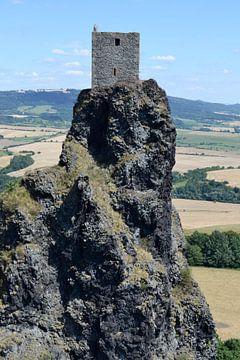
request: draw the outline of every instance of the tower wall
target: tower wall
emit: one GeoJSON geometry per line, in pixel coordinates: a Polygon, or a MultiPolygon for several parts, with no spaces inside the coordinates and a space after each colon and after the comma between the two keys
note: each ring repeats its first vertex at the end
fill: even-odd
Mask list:
{"type": "Polygon", "coordinates": [[[111,32],[98,32],[94,31],[92,34],[92,87],[101,86],[108,86],[120,81],[135,81],[139,79],[139,52],[140,34],[133,32],[129,33],[111,32]]]}

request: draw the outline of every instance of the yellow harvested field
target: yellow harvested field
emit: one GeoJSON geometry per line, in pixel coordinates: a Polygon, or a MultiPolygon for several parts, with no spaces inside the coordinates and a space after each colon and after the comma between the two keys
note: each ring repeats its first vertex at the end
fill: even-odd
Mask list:
{"type": "Polygon", "coordinates": [[[1,156],[0,159],[0,168],[5,167],[9,165],[10,161],[11,160],[13,156],[9,155],[10,156],[6,155],[8,156],[1,156]]]}
{"type": "Polygon", "coordinates": [[[236,120],[237,121],[227,122],[223,123],[228,126],[233,126],[231,127],[238,126],[236,127],[240,126],[240,121],[236,120]]]}
{"type": "Polygon", "coordinates": [[[240,271],[229,269],[220,269],[197,267],[192,267],[192,273],[193,277],[198,283],[207,300],[217,328],[217,332],[221,339],[224,340],[231,338],[240,338],[240,271]]]}
{"type": "Polygon", "coordinates": [[[224,134],[225,136],[226,132],[234,133],[234,128],[232,127],[220,127],[214,126],[210,126],[207,128],[211,130],[212,131],[220,133],[218,132],[220,132],[224,134]]]}
{"type": "Polygon", "coordinates": [[[176,152],[176,163],[173,170],[183,173],[197,168],[203,168],[213,166],[222,166],[227,167],[231,166],[236,168],[236,167],[240,166],[240,155],[236,153],[231,152],[218,151],[212,150],[198,149],[189,147],[177,147],[176,152]]]}
{"type": "Polygon", "coordinates": [[[240,169],[225,169],[223,170],[209,171],[207,175],[207,177],[209,180],[213,180],[220,181],[220,182],[227,181],[229,184],[229,186],[236,187],[240,187],[240,169]]]}
{"type": "Polygon", "coordinates": [[[240,221],[239,224],[220,225],[211,226],[207,226],[202,228],[201,227],[193,229],[184,229],[184,234],[187,235],[191,235],[194,231],[198,231],[198,232],[210,234],[214,231],[223,231],[221,232],[233,231],[239,233],[240,233],[240,221]]]}
{"type": "Polygon", "coordinates": [[[25,172],[31,170],[43,167],[52,166],[57,164],[58,162],[62,147],[62,141],[57,141],[59,142],[54,141],[54,137],[52,142],[38,142],[15,147],[10,149],[15,153],[18,153],[22,151],[34,151],[35,155],[32,156],[34,163],[28,167],[24,169],[10,173],[7,175],[14,176],[23,176],[25,172]]]}
{"type": "Polygon", "coordinates": [[[68,129],[57,128],[43,127],[33,127],[23,126],[19,126],[0,124],[0,131],[4,130],[21,131],[25,131],[50,132],[56,133],[61,132],[67,132],[68,129]]]}
{"type": "Polygon", "coordinates": [[[48,139],[44,140],[44,142],[61,142],[61,143],[65,140],[66,136],[66,134],[62,135],[61,135],[54,137],[52,137],[48,139]]]}
{"type": "Polygon", "coordinates": [[[6,138],[25,137],[35,137],[40,136],[53,135],[57,133],[54,131],[46,131],[42,129],[38,128],[37,128],[34,130],[28,130],[10,129],[4,129],[0,128],[0,135],[3,135],[5,139],[6,138]]]}
{"type": "Polygon", "coordinates": [[[227,226],[240,224],[240,204],[236,204],[215,202],[197,200],[177,199],[173,199],[173,203],[178,211],[180,216],[183,228],[187,230],[190,229],[195,229],[207,227],[214,227],[227,225],[227,226]]]}

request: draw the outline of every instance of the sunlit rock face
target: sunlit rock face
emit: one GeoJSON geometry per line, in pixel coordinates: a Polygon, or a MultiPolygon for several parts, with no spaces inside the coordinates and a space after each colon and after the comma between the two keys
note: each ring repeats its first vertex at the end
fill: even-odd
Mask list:
{"type": "Polygon", "coordinates": [[[215,359],[215,334],[214,325],[207,305],[196,283],[191,279],[184,253],[184,240],[178,216],[171,203],[171,171],[174,164],[176,131],[171,118],[166,94],[153,79],[144,82],[118,83],[114,86],[82,91],[74,108],[72,126],[63,145],[59,165],[52,168],[40,169],[25,176],[20,185],[4,194],[1,199],[0,226],[1,245],[0,260],[1,284],[0,329],[0,355],[5,359],[48,359],[121,360],[126,359],[167,360],[215,359]]]}

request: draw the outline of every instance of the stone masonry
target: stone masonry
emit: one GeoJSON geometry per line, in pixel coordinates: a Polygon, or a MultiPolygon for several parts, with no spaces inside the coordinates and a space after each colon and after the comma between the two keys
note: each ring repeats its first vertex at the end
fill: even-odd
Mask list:
{"type": "Polygon", "coordinates": [[[139,79],[139,50],[140,34],[135,32],[126,33],[114,32],[101,32],[93,31],[92,36],[92,87],[110,86],[119,81],[135,81],[139,79]]]}

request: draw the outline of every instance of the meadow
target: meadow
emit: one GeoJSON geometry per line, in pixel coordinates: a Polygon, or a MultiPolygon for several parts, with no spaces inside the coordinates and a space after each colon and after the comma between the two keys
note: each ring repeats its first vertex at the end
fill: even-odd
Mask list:
{"type": "Polygon", "coordinates": [[[198,200],[178,199],[173,199],[173,203],[177,209],[179,213],[184,231],[191,232],[195,230],[199,230],[203,231],[211,229],[212,231],[218,229],[224,230],[228,230],[240,228],[240,204],[235,204],[219,202],[214,202],[198,200]]]}
{"type": "Polygon", "coordinates": [[[223,169],[225,170],[209,171],[207,175],[207,179],[212,180],[214,180],[222,182],[227,181],[230,187],[240,187],[240,169],[223,169]]]}
{"type": "Polygon", "coordinates": [[[216,324],[217,332],[221,339],[224,340],[231,338],[240,338],[240,323],[239,319],[240,299],[240,289],[239,284],[240,274],[240,270],[220,269],[201,267],[191,267],[193,278],[197,281],[208,302],[212,314],[216,324]]]}
{"type": "Polygon", "coordinates": [[[176,163],[173,170],[183,173],[187,172],[188,170],[192,170],[197,168],[203,168],[215,166],[232,167],[237,168],[240,164],[240,154],[236,152],[232,151],[225,151],[221,150],[221,151],[205,149],[201,149],[192,147],[188,147],[177,147],[176,152],[176,163]]]}

